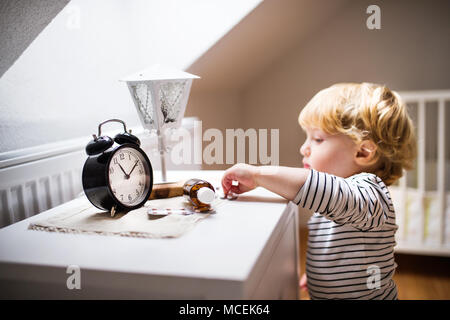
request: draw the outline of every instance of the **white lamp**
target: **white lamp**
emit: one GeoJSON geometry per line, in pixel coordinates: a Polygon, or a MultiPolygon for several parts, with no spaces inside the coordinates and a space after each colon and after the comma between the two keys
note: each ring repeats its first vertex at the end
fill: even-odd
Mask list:
{"type": "Polygon", "coordinates": [[[128,76],[121,80],[126,82],[135,105],[141,122],[144,128],[151,130],[155,130],[158,137],[158,149],[160,154],[161,162],[162,181],[167,182],[166,173],[165,154],[166,150],[164,138],[166,129],[171,128],[179,128],[184,115],[193,79],[200,77],[170,67],[158,65],[153,66],[128,76]]]}

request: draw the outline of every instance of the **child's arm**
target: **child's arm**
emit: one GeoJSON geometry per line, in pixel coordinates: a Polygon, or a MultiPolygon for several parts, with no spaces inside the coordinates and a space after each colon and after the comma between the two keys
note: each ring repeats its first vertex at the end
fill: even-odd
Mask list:
{"type": "Polygon", "coordinates": [[[382,181],[374,175],[363,173],[346,179],[329,174],[308,169],[283,167],[265,166],[260,167],[244,164],[238,164],[227,170],[221,180],[225,195],[230,191],[239,194],[249,191],[259,186],[263,187],[309,210],[317,212],[339,224],[350,224],[359,229],[366,230],[377,228],[385,223],[390,224],[395,228],[394,217],[394,207],[386,187],[382,181]],[[233,180],[239,181],[238,187],[231,184],[233,180]]]}
{"type": "Polygon", "coordinates": [[[299,190],[303,185],[308,177],[310,169],[273,166],[254,166],[246,164],[238,164],[225,171],[222,181],[222,186],[225,194],[231,191],[231,192],[239,194],[249,191],[259,186],[263,187],[289,200],[294,200],[299,190]],[[232,185],[232,181],[236,181],[240,183],[236,186],[232,185]]]}
{"type": "Polygon", "coordinates": [[[344,178],[321,172],[315,170],[311,170],[309,177],[295,198],[293,202],[309,210],[319,213],[328,219],[333,221],[338,224],[349,224],[358,229],[365,231],[379,228],[384,225],[388,225],[392,228],[396,228],[395,221],[394,207],[387,188],[380,178],[373,174],[369,173],[360,173],[347,178],[344,178]]]}

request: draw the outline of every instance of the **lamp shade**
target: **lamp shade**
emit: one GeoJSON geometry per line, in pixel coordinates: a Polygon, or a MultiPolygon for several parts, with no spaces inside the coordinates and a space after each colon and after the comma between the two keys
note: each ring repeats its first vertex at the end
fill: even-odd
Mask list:
{"type": "Polygon", "coordinates": [[[170,67],[157,65],[151,67],[130,75],[121,80],[126,82],[143,127],[149,130],[155,129],[158,137],[158,148],[161,160],[161,173],[163,182],[167,182],[166,175],[165,153],[167,152],[164,139],[164,133],[166,129],[171,128],[175,129],[181,126],[181,121],[184,116],[193,79],[200,77],[170,67]]]}
{"type": "Polygon", "coordinates": [[[127,76],[120,81],[126,82],[136,108],[143,127],[150,130],[153,129],[160,131],[167,128],[178,128],[184,115],[193,79],[200,77],[170,67],[158,65],[155,65],[151,67],[127,76]]]}

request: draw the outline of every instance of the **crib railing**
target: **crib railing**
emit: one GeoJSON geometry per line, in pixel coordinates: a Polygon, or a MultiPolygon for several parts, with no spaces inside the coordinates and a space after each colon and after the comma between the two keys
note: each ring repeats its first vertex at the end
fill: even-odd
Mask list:
{"type": "Polygon", "coordinates": [[[391,187],[395,207],[397,212],[398,229],[396,252],[450,256],[450,201],[448,200],[450,193],[449,177],[450,173],[448,168],[449,154],[448,146],[450,141],[446,141],[446,136],[450,133],[449,126],[449,113],[448,108],[450,100],[450,90],[399,92],[400,95],[410,110],[415,109],[412,113],[416,128],[417,140],[417,155],[415,171],[405,173],[396,186],[391,187]],[[434,146],[432,152],[426,146],[430,144],[434,146]],[[431,118],[436,121],[426,121],[431,118]],[[433,104],[432,111],[429,104],[433,104]],[[436,171],[430,174],[431,169],[436,171]]]}

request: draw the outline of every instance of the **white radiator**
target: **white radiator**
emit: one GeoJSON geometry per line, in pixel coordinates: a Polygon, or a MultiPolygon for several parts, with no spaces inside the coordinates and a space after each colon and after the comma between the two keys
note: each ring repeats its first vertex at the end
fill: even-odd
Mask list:
{"type": "Polygon", "coordinates": [[[44,152],[40,152],[40,156],[34,158],[26,157],[17,158],[13,161],[9,160],[9,166],[5,166],[5,162],[0,170],[0,226],[5,226],[21,220],[75,198],[82,191],[81,182],[81,170],[86,157],[83,149],[54,155],[54,149],[44,152]]]}
{"type": "MultiPolygon", "coordinates": [[[[82,193],[82,183],[81,178],[82,168],[87,157],[84,150],[86,145],[92,137],[88,135],[84,138],[44,145],[0,154],[0,227],[3,227],[41,212],[73,199],[82,193]]],[[[141,146],[150,158],[154,170],[160,170],[160,163],[157,153],[151,151],[157,142],[156,137],[150,138],[141,131],[133,130],[141,140],[141,146]]],[[[167,170],[198,170],[202,168],[200,164],[175,165],[170,161],[170,157],[166,156],[167,170]]],[[[193,136],[195,118],[184,118],[182,125],[193,136]]],[[[160,179],[156,175],[154,179],[160,179]]]]}

